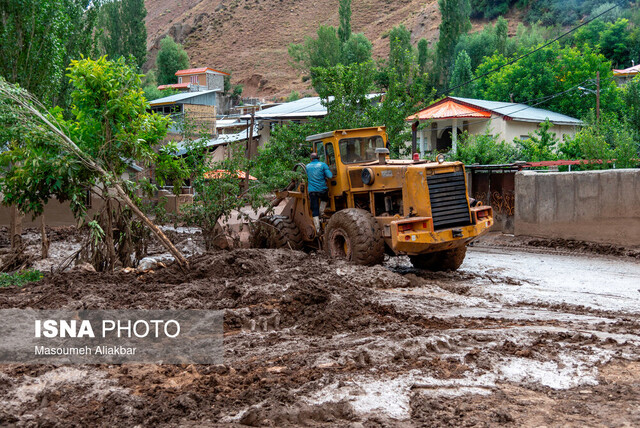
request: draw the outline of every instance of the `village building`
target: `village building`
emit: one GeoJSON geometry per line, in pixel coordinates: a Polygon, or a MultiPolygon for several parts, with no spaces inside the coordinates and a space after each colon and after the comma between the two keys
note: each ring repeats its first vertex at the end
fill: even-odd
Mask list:
{"type": "Polygon", "coordinates": [[[407,121],[424,125],[417,127],[417,143],[419,151],[422,157],[428,152],[442,152],[456,149],[459,136],[464,132],[471,134],[483,134],[488,132],[500,139],[510,143],[517,139],[529,139],[529,134],[536,131],[541,123],[548,119],[553,125],[550,129],[562,142],[568,136],[574,136],[582,124],[581,120],[548,110],[532,107],[525,104],[482,100],[456,97],[447,97],[408,117],[407,121]]]}
{"type": "Polygon", "coordinates": [[[185,120],[191,120],[190,125],[195,126],[195,131],[198,132],[204,129],[212,136],[215,136],[217,132],[216,123],[216,117],[221,100],[221,94],[220,90],[207,90],[196,92],[186,92],[173,95],[150,101],[149,103],[151,111],[161,114],[171,116],[172,122],[168,130],[168,137],[172,139],[182,139],[185,124],[185,120]]]}
{"type": "Polygon", "coordinates": [[[196,68],[180,70],[175,73],[177,77],[178,82],[174,84],[161,85],[157,88],[161,90],[168,89],[175,89],[183,91],[196,92],[210,90],[215,90],[224,91],[224,77],[231,74],[208,67],[199,67],[201,68],[196,68]]]}
{"type": "MultiPolygon", "coordinates": [[[[285,123],[302,123],[307,121],[311,118],[320,118],[326,116],[327,110],[320,97],[306,97],[293,101],[284,103],[255,112],[254,121],[258,125],[259,139],[260,147],[269,141],[273,129],[285,123]]],[[[246,114],[240,117],[244,120],[250,120],[250,115],[246,114]]]]}
{"type": "Polygon", "coordinates": [[[625,69],[613,69],[613,76],[616,82],[620,87],[628,83],[640,73],[640,64],[636,65],[634,64],[633,66],[625,69]]]}

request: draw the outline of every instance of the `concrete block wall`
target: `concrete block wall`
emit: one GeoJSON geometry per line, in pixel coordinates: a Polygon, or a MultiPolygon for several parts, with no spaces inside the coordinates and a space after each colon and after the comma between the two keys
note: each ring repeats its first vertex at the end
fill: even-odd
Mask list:
{"type": "Polygon", "coordinates": [[[630,246],[640,246],[640,170],[635,169],[579,172],[542,172],[526,171],[517,173],[515,179],[515,200],[514,233],[518,235],[526,235],[547,238],[563,238],[630,246]]]}

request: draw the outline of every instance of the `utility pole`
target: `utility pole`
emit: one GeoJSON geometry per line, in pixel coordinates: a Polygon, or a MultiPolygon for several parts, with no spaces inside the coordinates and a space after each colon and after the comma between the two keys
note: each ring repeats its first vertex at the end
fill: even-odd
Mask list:
{"type": "Polygon", "coordinates": [[[599,71],[597,71],[596,78],[596,123],[600,124],[599,123],[600,119],[600,75],[599,71]]]}
{"type": "MultiPolygon", "coordinates": [[[[248,132],[247,151],[247,161],[251,160],[254,154],[253,145],[253,133],[255,118],[255,110],[253,107],[251,110],[251,120],[248,132]]],[[[247,163],[245,174],[244,184],[245,190],[249,190],[249,163],[247,163]]]]}

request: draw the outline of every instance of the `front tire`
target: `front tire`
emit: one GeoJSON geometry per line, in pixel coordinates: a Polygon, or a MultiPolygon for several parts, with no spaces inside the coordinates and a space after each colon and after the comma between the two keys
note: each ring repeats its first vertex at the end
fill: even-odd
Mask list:
{"type": "Polygon", "coordinates": [[[303,247],[303,240],[302,235],[298,227],[289,217],[279,215],[265,217],[261,219],[255,224],[255,228],[252,235],[252,246],[258,248],[290,248],[294,250],[301,250],[303,247]]]}
{"type": "Polygon", "coordinates": [[[325,230],[324,238],[326,251],[331,258],[345,259],[356,264],[365,265],[373,265],[382,263],[384,259],[384,242],[379,224],[369,212],[361,209],[350,208],[342,210],[334,214],[330,219],[325,230]]]}
{"type": "Polygon", "coordinates": [[[466,246],[455,248],[455,249],[417,255],[410,255],[409,257],[414,267],[425,270],[434,271],[450,271],[457,270],[463,262],[466,254],[466,246]]]}

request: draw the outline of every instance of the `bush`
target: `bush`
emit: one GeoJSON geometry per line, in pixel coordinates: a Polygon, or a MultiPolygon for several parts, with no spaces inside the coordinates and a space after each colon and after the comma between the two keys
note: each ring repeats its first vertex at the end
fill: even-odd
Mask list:
{"type": "Polygon", "coordinates": [[[488,127],[484,134],[469,134],[466,130],[460,137],[458,143],[456,153],[452,156],[453,160],[457,160],[467,164],[478,164],[483,165],[509,163],[514,161],[516,154],[515,148],[503,140],[498,141],[496,136],[490,134],[490,128],[488,127]]]}
{"type": "Polygon", "coordinates": [[[17,272],[13,273],[0,273],[0,287],[17,286],[22,286],[30,282],[38,281],[44,277],[41,271],[35,270],[26,270],[17,272]]]}
{"type": "Polygon", "coordinates": [[[529,134],[529,138],[524,140],[518,139],[513,140],[516,144],[518,152],[518,160],[530,162],[548,161],[557,160],[557,155],[555,151],[559,141],[555,133],[548,131],[553,125],[548,119],[545,122],[541,123],[539,128],[534,132],[529,134]]]}
{"type": "Polygon", "coordinates": [[[639,146],[630,127],[621,122],[613,115],[604,115],[598,125],[592,117],[590,124],[584,127],[572,138],[559,145],[558,152],[561,158],[566,159],[602,160],[602,163],[591,163],[583,165],[579,168],[584,170],[616,168],[632,168],[638,166],[639,146]]]}

